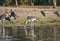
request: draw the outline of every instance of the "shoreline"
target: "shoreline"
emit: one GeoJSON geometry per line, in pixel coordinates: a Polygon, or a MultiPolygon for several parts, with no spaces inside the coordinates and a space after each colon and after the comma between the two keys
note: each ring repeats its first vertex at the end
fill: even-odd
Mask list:
{"type": "MultiPolygon", "coordinates": [[[[34,26],[38,27],[41,26],[54,26],[59,25],[60,27],[60,23],[47,23],[45,24],[35,24],[34,26]]],[[[24,24],[7,24],[9,25],[5,25],[3,26],[5,27],[24,27],[24,24]]],[[[29,27],[29,24],[27,24],[27,27],[29,27]]],[[[4,25],[1,25],[0,26],[2,26],[4,25]]]]}

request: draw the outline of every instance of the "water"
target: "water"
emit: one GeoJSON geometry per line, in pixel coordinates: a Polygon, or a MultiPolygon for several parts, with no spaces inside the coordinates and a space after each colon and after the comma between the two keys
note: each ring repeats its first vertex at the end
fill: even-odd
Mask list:
{"type": "MultiPolygon", "coordinates": [[[[40,24],[39,26],[34,26],[34,33],[36,36],[35,40],[34,41],[56,41],[54,40],[59,41],[60,41],[60,25],[58,24],[42,24],[44,25],[40,24]],[[55,30],[56,30],[56,31],[55,32],[55,30]]],[[[31,33],[29,37],[29,35],[27,36],[26,37],[25,31],[22,27],[24,26],[21,27],[19,26],[15,28],[11,27],[10,28],[6,27],[6,31],[10,32],[8,33],[10,38],[9,37],[7,41],[33,41],[32,39],[31,36],[32,38],[31,33]],[[9,29],[10,29],[10,30],[9,31],[9,29]]],[[[7,39],[0,38],[0,41],[5,41],[7,39]]],[[[28,32],[30,29],[31,28],[27,28],[28,32]]]]}

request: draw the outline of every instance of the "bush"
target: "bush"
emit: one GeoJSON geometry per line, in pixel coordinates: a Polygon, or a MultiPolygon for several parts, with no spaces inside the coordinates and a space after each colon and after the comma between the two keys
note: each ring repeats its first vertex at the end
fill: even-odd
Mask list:
{"type": "Polygon", "coordinates": [[[2,6],[4,4],[5,0],[0,0],[0,5],[2,6]]]}
{"type": "Polygon", "coordinates": [[[8,3],[6,2],[2,5],[7,6],[8,6],[8,3]]]}
{"type": "Polygon", "coordinates": [[[60,6],[60,0],[57,0],[57,5],[60,6]]]}

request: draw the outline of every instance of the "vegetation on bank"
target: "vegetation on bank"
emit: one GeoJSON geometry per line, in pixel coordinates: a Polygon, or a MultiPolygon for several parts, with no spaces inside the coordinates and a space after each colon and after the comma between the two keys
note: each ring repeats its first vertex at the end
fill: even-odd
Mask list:
{"type": "MultiPolygon", "coordinates": [[[[25,5],[23,4],[32,5],[53,5],[53,0],[29,0],[31,1],[27,0],[0,0],[0,5],[9,6],[10,5],[14,5],[12,6],[17,5],[25,5]],[[30,3],[32,4],[29,4],[30,3]]],[[[60,5],[60,0],[56,0],[57,5],[60,5]]]]}
{"type": "MultiPolygon", "coordinates": [[[[59,23],[60,23],[60,19],[56,19],[53,18],[49,19],[39,19],[34,21],[35,24],[41,24],[52,23],[56,23],[54,22],[59,23]]],[[[4,24],[24,24],[25,20],[12,20],[10,21],[4,21],[4,24]]],[[[2,23],[0,20],[0,25],[2,23]]]]}

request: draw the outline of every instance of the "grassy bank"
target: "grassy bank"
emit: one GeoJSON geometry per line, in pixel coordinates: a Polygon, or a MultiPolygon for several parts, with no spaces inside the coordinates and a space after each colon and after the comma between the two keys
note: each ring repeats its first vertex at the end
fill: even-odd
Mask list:
{"type": "MultiPolygon", "coordinates": [[[[52,18],[50,19],[39,19],[34,21],[35,24],[42,24],[53,23],[60,23],[60,19],[56,19],[52,18]]],[[[4,24],[24,24],[25,20],[12,20],[10,21],[4,21],[4,24]]],[[[0,25],[2,23],[0,20],[0,25]]]]}

